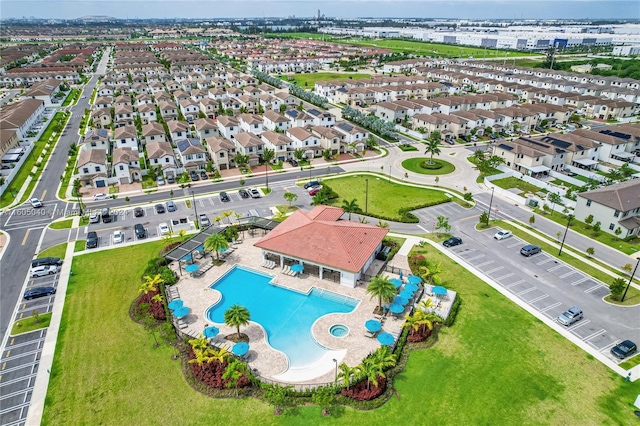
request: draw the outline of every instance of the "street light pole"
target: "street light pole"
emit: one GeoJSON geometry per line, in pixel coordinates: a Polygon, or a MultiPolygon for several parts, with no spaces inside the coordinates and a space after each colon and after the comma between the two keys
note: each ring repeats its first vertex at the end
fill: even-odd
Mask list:
{"type": "Polygon", "coordinates": [[[365,201],[365,214],[368,213],[368,179],[365,179],[366,184],[365,201]]]}
{"type": "Polygon", "coordinates": [[[630,286],[636,271],[638,268],[639,263],[640,265],[640,257],[638,257],[637,260],[637,262],[631,275],[628,283],[624,293],[622,297],[621,302],[624,302],[627,292],[630,286]]]}
{"type": "Polygon", "coordinates": [[[390,164],[389,167],[389,183],[391,179],[391,170],[392,166],[390,164]]]}
{"type": "Polygon", "coordinates": [[[494,195],[495,186],[493,186],[492,189],[492,193],[491,195],[489,209],[487,219],[487,225],[489,224],[491,212],[492,207],[492,203],[494,195]]]}
{"type": "Polygon", "coordinates": [[[565,230],[558,255],[559,257],[562,253],[562,252],[566,236],[568,232],[568,229],[570,225],[570,223],[573,217],[573,215],[569,215],[568,217],[568,221],[565,230]]]}
{"type": "Polygon", "coordinates": [[[338,364],[336,359],[334,357],[333,361],[335,364],[335,375],[334,382],[337,382],[338,368],[338,364]]]}
{"type": "Polygon", "coordinates": [[[195,195],[194,191],[191,191],[192,196],[192,200],[194,208],[195,214],[195,218],[196,230],[198,227],[199,223],[198,219],[197,206],[195,200],[195,195]]]}

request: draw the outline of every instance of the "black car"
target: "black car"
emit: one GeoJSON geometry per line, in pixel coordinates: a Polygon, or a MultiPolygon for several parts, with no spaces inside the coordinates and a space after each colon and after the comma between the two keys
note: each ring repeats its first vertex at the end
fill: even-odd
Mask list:
{"type": "Polygon", "coordinates": [[[93,248],[97,248],[98,244],[98,237],[96,232],[92,231],[87,234],[86,247],[88,249],[93,248]]]}
{"type": "Polygon", "coordinates": [[[135,224],[134,226],[134,230],[137,238],[139,239],[143,239],[146,238],[146,231],[142,224],[135,224]]]}
{"type": "Polygon", "coordinates": [[[615,356],[616,358],[623,359],[630,356],[637,352],[637,345],[633,342],[629,340],[625,340],[615,346],[610,350],[611,354],[615,356]]]}
{"type": "Polygon", "coordinates": [[[144,215],[144,210],[140,207],[136,207],[134,210],[134,217],[143,217],[144,215]]]}
{"type": "Polygon", "coordinates": [[[320,185],[319,181],[315,180],[311,181],[310,181],[304,184],[304,189],[308,189],[313,187],[318,186],[320,185]]]}
{"type": "Polygon", "coordinates": [[[443,245],[446,247],[451,247],[456,246],[462,244],[462,239],[458,237],[451,237],[443,242],[443,245]]]}
{"type": "Polygon", "coordinates": [[[62,264],[63,262],[60,258],[54,257],[45,257],[41,258],[35,259],[32,262],[32,268],[35,268],[39,266],[55,265],[57,266],[62,264]]]}
{"type": "Polygon", "coordinates": [[[221,192],[220,195],[220,200],[223,202],[229,202],[230,200],[230,199],[229,195],[225,192],[221,192]]]}
{"type": "Polygon", "coordinates": [[[198,181],[199,179],[198,175],[195,171],[191,171],[190,173],[190,177],[192,181],[198,181]]]}
{"type": "Polygon", "coordinates": [[[27,300],[48,296],[52,295],[56,293],[56,289],[53,287],[47,286],[49,287],[36,287],[26,290],[23,297],[27,300]]]}
{"type": "Polygon", "coordinates": [[[288,161],[290,162],[290,164],[295,167],[299,166],[298,165],[298,164],[297,160],[293,159],[292,159],[288,161]]]}
{"type": "Polygon", "coordinates": [[[250,196],[248,192],[244,189],[241,189],[240,188],[239,193],[242,198],[249,198],[250,196]]]}
{"type": "Polygon", "coordinates": [[[203,180],[207,180],[208,178],[208,176],[206,172],[204,171],[200,171],[200,178],[203,180]]]}
{"type": "Polygon", "coordinates": [[[161,204],[156,204],[155,207],[156,213],[160,214],[165,213],[165,207],[161,204]]]}

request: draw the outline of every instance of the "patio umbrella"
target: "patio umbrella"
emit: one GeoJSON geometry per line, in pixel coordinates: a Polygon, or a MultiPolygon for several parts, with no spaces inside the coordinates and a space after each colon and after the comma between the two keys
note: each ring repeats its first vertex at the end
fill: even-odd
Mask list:
{"type": "Polygon", "coordinates": [[[404,289],[409,291],[414,292],[418,290],[418,285],[416,284],[408,284],[404,286],[404,289]]]}
{"type": "Polygon", "coordinates": [[[441,286],[436,286],[432,288],[432,292],[436,295],[440,295],[439,296],[448,294],[447,293],[447,289],[441,286]]]}
{"type": "Polygon", "coordinates": [[[403,289],[399,294],[400,297],[407,299],[411,299],[413,296],[413,291],[405,289],[403,289]]]}
{"type": "Polygon", "coordinates": [[[420,284],[422,280],[421,279],[420,277],[413,275],[412,275],[408,277],[408,282],[411,284],[420,284]]]}
{"type": "Polygon", "coordinates": [[[185,267],[185,271],[188,273],[191,273],[196,271],[199,269],[199,265],[195,264],[191,264],[185,267]]]}
{"type": "Polygon", "coordinates": [[[398,287],[402,286],[402,281],[400,279],[395,278],[390,280],[390,281],[396,288],[400,288],[398,287]]]}
{"type": "Polygon", "coordinates": [[[393,344],[395,340],[394,336],[390,334],[385,332],[386,333],[380,333],[377,337],[377,339],[381,344],[389,346],[393,345],[393,344]]]}
{"type": "Polygon", "coordinates": [[[182,318],[188,315],[191,309],[185,306],[178,307],[180,308],[175,309],[173,313],[176,318],[182,318]]]}
{"type": "Polygon", "coordinates": [[[212,338],[216,337],[219,333],[219,329],[217,327],[213,326],[209,326],[205,328],[203,332],[204,337],[208,338],[212,338]]]}
{"type": "Polygon", "coordinates": [[[192,260],[192,255],[190,254],[183,256],[180,260],[184,261],[188,261],[192,260]]]}
{"type": "Polygon", "coordinates": [[[404,306],[408,303],[408,299],[400,296],[396,296],[393,300],[393,302],[392,307],[394,303],[395,304],[399,305],[404,306]]]}
{"type": "Polygon", "coordinates": [[[183,306],[183,301],[180,299],[175,299],[170,302],[169,302],[168,306],[170,310],[174,310],[183,306]]]}
{"type": "Polygon", "coordinates": [[[404,312],[404,307],[401,305],[394,303],[389,306],[389,311],[395,314],[399,314],[403,312],[404,312]]]}
{"type": "Polygon", "coordinates": [[[240,342],[235,344],[232,348],[232,353],[238,356],[242,356],[246,354],[248,352],[249,348],[249,344],[245,342],[240,342]]]}
{"type": "Polygon", "coordinates": [[[298,273],[302,272],[304,270],[304,266],[301,264],[295,264],[290,267],[291,271],[298,273]]]}
{"type": "Polygon", "coordinates": [[[381,330],[382,327],[380,322],[379,321],[374,319],[369,320],[365,322],[365,327],[368,331],[372,332],[376,332],[381,330]]]}

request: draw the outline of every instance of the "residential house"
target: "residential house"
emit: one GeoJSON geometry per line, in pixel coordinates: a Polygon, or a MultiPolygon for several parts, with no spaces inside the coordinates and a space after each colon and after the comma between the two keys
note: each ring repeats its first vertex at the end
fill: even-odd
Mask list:
{"type": "Polygon", "coordinates": [[[165,177],[175,177],[178,175],[178,171],[173,150],[169,142],[161,141],[154,141],[152,142],[148,142],[146,146],[148,159],[150,167],[156,168],[160,167],[162,175],[165,177]]]}
{"type": "Polygon", "coordinates": [[[249,160],[249,165],[252,166],[258,165],[264,148],[265,142],[258,136],[252,133],[244,132],[236,134],[234,140],[237,152],[248,156],[249,160]]]}
{"type": "Polygon", "coordinates": [[[134,125],[134,119],[136,114],[131,106],[125,105],[116,106],[114,111],[115,121],[115,126],[118,127],[126,126],[130,125],[134,125]]]}
{"type": "Polygon", "coordinates": [[[277,130],[283,132],[291,127],[291,123],[288,118],[274,111],[266,111],[263,116],[263,124],[264,128],[273,131],[277,130]]]}
{"type": "Polygon", "coordinates": [[[573,134],[586,138],[601,144],[598,159],[601,161],[607,162],[611,160],[624,161],[631,161],[635,159],[635,151],[640,150],[640,140],[635,140],[619,130],[619,126],[609,128],[600,129],[600,131],[588,130],[583,128],[574,130],[573,134]]]}
{"type": "Polygon", "coordinates": [[[293,109],[285,112],[285,116],[289,119],[292,127],[301,127],[312,126],[314,123],[314,117],[308,114],[303,111],[298,111],[297,109],[293,109]]]}
{"type": "Polygon", "coordinates": [[[620,120],[636,116],[640,110],[640,106],[632,102],[616,99],[600,99],[596,100],[588,101],[585,106],[585,111],[588,116],[603,120],[620,120]]]}
{"type": "Polygon", "coordinates": [[[131,125],[125,125],[125,126],[114,128],[114,140],[116,148],[130,148],[133,150],[138,150],[138,139],[137,132],[135,126],[131,125]]]}
{"type": "Polygon", "coordinates": [[[59,105],[61,97],[64,97],[60,90],[63,82],[54,78],[51,78],[44,81],[33,84],[21,98],[42,100],[46,108],[54,105],[59,105]]]}
{"type": "Polygon", "coordinates": [[[285,132],[293,141],[293,149],[304,149],[304,157],[310,160],[317,156],[321,156],[320,138],[302,127],[292,127],[285,132]]]}
{"type": "Polygon", "coordinates": [[[206,139],[205,140],[205,146],[215,166],[219,170],[225,170],[234,166],[233,159],[236,154],[236,147],[234,143],[227,139],[216,137],[211,137],[206,139]]]}
{"type": "Polygon", "coordinates": [[[320,138],[320,145],[323,150],[330,150],[332,155],[335,155],[341,153],[346,152],[347,148],[347,144],[342,142],[343,134],[334,129],[335,128],[320,126],[314,126],[309,129],[312,133],[320,138]]]}
{"type": "Polygon", "coordinates": [[[138,112],[140,116],[141,122],[143,125],[148,123],[157,121],[156,108],[154,104],[143,104],[138,107],[138,112]]]}
{"type": "Polygon", "coordinates": [[[85,145],[86,146],[81,147],[78,157],[77,164],[78,173],[77,177],[81,183],[82,186],[86,188],[105,188],[107,185],[107,151],[103,149],[91,149],[85,145]]]}
{"type": "Polygon", "coordinates": [[[260,134],[261,139],[265,142],[265,148],[273,149],[275,153],[274,162],[285,162],[288,158],[288,152],[294,143],[292,139],[284,134],[275,132],[276,131],[267,130],[260,134]]]}
{"type": "Polygon", "coordinates": [[[239,121],[236,118],[228,116],[219,116],[217,119],[217,124],[219,132],[224,138],[229,139],[233,139],[235,135],[239,133],[241,130],[239,121]]]}
{"type": "Polygon", "coordinates": [[[393,102],[382,102],[375,105],[375,115],[383,120],[395,123],[399,123],[403,121],[407,116],[407,107],[393,102]]]}
{"type": "Polygon", "coordinates": [[[183,121],[173,120],[166,123],[169,130],[169,134],[171,139],[174,143],[174,144],[179,140],[192,137],[190,133],[190,128],[189,124],[183,121]]]}
{"type": "Polygon", "coordinates": [[[92,126],[98,128],[106,128],[110,126],[112,122],[111,117],[111,112],[109,108],[100,108],[90,112],[91,124],[92,126]]]}
{"type": "Polygon", "coordinates": [[[151,122],[142,126],[142,130],[143,144],[148,146],[149,142],[166,142],[167,140],[164,127],[162,124],[155,122],[151,122]]]}
{"type": "Polygon", "coordinates": [[[200,111],[203,114],[208,118],[212,119],[216,118],[219,113],[218,109],[219,105],[219,102],[208,97],[199,101],[199,105],[200,111]]]}
{"type": "Polygon", "coordinates": [[[365,150],[366,140],[370,134],[367,131],[357,126],[351,124],[343,121],[337,123],[333,128],[339,132],[343,135],[342,141],[347,144],[355,148],[356,152],[361,152],[365,150]]]}
{"type": "Polygon", "coordinates": [[[115,148],[113,154],[113,176],[118,179],[120,184],[130,184],[136,181],[141,181],[141,174],[140,159],[138,151],[127,147],[123,148],[115,148]]]}
{"type": "Polygon", "coordinates": [[[113,98],[110,96],[101,96],[96,99],[94,103],[94,108],[99,108],[97,109],[104,108],[109,108],[113,106],[113,98]]]}
{"type": "Polygon", "coordinates": [[[188,171],[199,170],[204,170],[207,162],[206,152],[199,140],[191,138],[186,138],[184,139],[177,140],[176,145],[180,156],[180,160],[183,168],[188,171]]]}
{"type": "Polygon", "coordinates": [[[292,108],[299,104],[300,101],[295,97],[286,92],[270,93],[267,90],[266,94],[272,95],[280,99],[280,104],[283,104],[287,106],[287,108],[292,108]]]}
{"type": "Polygon", "coordinates": [[[336,117],[332,114],[326,111],[321,111],[317,109],[313,108],[306,111],[306,112],[313,117],[313,124],[316,126],[332,127],[336,121],[336,117]]]}
{"type": "Polygon", "coordinates": [[[104,149],[108,154],[111,150],[111,143],[109,135],[109,131],[106,129],[98,128],[88,130],[84,137],[83,143],[90,149],[104,149]]]}
{"type": "Polygon", "coordinates": [[[260,133],[264,130],[263,125],[263,119],[261,116],[253,114],[241,114],[238,116],[240,128],[246,132],[250,132],[256,135],[260,135],[260,133]]]}
{"type": "Polygon", "coordinates": [[[165,122],[169,122],[173,120],[177,120],[178,116],[178,109],[176,104],[171,101],[158,101],[158,106],[160,110],[160,114],[165,122]]]}
{"type": "Polygon", "coordinates": [[[216,121],[210,118],[200,118],[195,120],[194,124],[197,135],[201,141],[207,138],[220,136],[216,121]]]}
{"type": "Polygon", "coordinates": [[[45,110],[44,101],[37,99],[25,99],[8,105],[4,105],[0,110],[0,129],[6,130],[11,129],[15,130],[19,139],[24,139],[41,117],[45,110]]]}
{"type": "Polygon", "coordinates": [[[198,117],[200,110],[198,103],[189,98],[190,99],[185,99],[179,102],[180,108],[181,113],[186,120],[190,123],[193,123],[198,117]]]}

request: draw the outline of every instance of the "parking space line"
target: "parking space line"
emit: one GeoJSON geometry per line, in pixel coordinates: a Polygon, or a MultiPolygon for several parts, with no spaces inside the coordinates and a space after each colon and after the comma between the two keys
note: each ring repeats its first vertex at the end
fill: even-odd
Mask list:
{"type": "Polygon", "coordinates": [[[491,261],[484,262],[480,264],[474,265],[476,268],[482,267],[488,265],[492,263],[494,263],[494,261],[493,260],[489,260],[491,261]]]}
{"type": "Polygon", "coordinates": [[[38,373],[34,373],[27,375],[18,377],[8,381],[4,382],[0,382],[0,386],[5,386],[20,382],[25,380],[29,380],[36,377],[38,373]]]}
{"type": "Polygon", "coordinates": [[[504,287],[507,289],[508,289],[517,285],[525,282],[525,280],[521,280],[523,279],[520,280],[515,282],[504,287]]]}
{"type": "Polygon", "coordinates": [[[601,284],[596,284],[596,285],[584,291],[585,293],[589,293],[601,287],[606,287],[601,284]]]}
{"type": "Polygon", "coordinates": [[[547,307],[540,310],[540,312],[545,312],[558,306],[562,304],[559,302],[557,302],[553,304],[548,306],[547,307]]]}
{"type": "Polygon", "coordinates": [[[570,284],[573,286],[575,286],[589,279],[587,277],[583,277],[583,278],[576,281],[570,284]]]}
{"type": "Polygon", "coordinates": [[[494,281],[500,281],[506,278],[508,278],[516,274],[512,273],[509,273],[505,275],[494,279],[496,280],[494,281]]]}
{"type": "Polygon", "coordinates": [[[560,264],[558,265],[553,267],[547,270],[549,272],[551,272],[559,269],[565,266],[564,264],[560,264]]]}
{"type": "Polygon", "coordinates": [[[491,270],[485,272],[485,274],[487,274],[488,275],[503,269],[505,268],[501,266],[496,268],[495,268],[491,270]]]}
{"type": "Polygon", "coordinates": [[[576,329],[581,327],[590,323],[590,320],[586,319],[578,323],[572,327],[567,328],[567,330],[572,331],[576,330],[576,329]]]}
{"type": "Polygon", "coordinates": [[[548,297],[548,294],[544,294],[544,295],[538,297],[534,299],[527,301],[527,303],[531,305],[532,304],[544,299],[548,297]]]}
{"type": "Polygon", "coordinates": [[[570,271],[570,272],[560,275],[559,278],[562,279],[567,277],[573,274],[578,273],[577,271],[573,270],[570,271]]]}
{"type": "Polygon", "coordinates": [[[516,296],[521,296],[537,289],[538,288],[534,286],[530,288],[522,291],[518,293],[516,293],[516,296]]]}
{"type": "Polygon", "coordinates": [[[600,330],[584,338],[583,337],[583,341],[587,341],[595,337],[603,332],[606,332],[605,328],[600,330]]]}
{"type": "Polygon", "coordinates": [[[549,262],[552,261],[552,258],[548,258],[540,262],[538,262],[535,264],[539,266],[549,262]]]}
{"type": "Polygon", "coordinates": [[[507,248],[512,248],[522,244],[522,243],[518,241],[518,242],[508,245],[507,248]]]}
{"type": "Polygon", "coordinates": [[[464,259],[468,262],[479,259],[485,256],[483,255],[485,254],[481,254],[470,258],[464,259]]]}
{"type": "Polygon", "coordinates": [[[608,344],[601,348],[598,349],[601,351],[608,351],[613,347],[622,341],[621,339],[618,339],[613,342],[608,344]]]}

